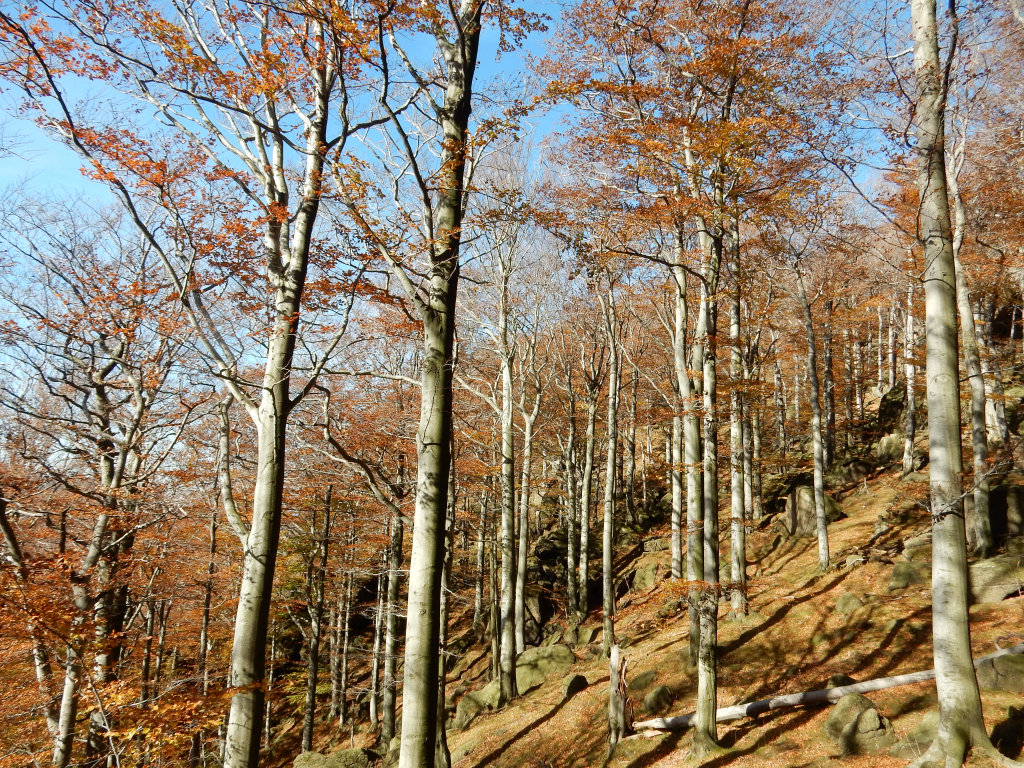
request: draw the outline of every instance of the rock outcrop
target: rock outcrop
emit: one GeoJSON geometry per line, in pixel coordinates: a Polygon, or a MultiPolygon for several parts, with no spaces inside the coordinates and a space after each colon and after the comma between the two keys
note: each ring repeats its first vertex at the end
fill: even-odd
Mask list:
{"type": "Polygon", "coordinates": [[[824,728],[826,737],[837,745],[843,755],[880,751],[894,744],[896,740],[894,730],[890,721],[879,713],[874,703],[863,694],[851,693],[844,696],[836,703],[825,722],[824,728]]]}
{"type": "MultiPolygon", "coordinates": [[[[782,517],[782,524],[788,536],[807,537],[813,537],[817,535],[816,513],[813,487],[802,485],[793,488],[787,499],[784,513],[782,517]]],[[[825,498],[825,510],[828,523],[836,522],[844,517],[841,506],[838,502],[826,493],[825,498]]]]}

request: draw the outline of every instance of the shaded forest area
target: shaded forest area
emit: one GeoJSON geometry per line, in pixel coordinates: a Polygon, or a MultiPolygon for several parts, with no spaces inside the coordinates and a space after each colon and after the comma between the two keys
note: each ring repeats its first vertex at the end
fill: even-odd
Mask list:
{"type": "Polygon", "coordinates": [[[406,3],[372,0],[3,0],[0,4],[0,164],[47,167],[40,145],[75,155],[88,191],[69,193],[47,176],[5,179],[0,194],[0,533],[0,766],[357,768],[494,766],[1015,765],[1024,745],[1024,486],[1023,11],[1016,1],[770,3],[759,0],[580,0],[559,6],[496,0],[406,3]]]}

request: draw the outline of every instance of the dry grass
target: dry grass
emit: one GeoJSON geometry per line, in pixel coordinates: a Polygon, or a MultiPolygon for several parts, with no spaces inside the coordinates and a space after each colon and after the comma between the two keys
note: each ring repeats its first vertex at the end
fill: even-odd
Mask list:
{"type": "MultiPolygon", "coordinates": [[[[931,668],[930,592],[927,585],[914,586],[890,596],[887,587],[893,566],[875,562],[818,576],[815,540],[790,538],[762,558],[753,558],[749,572],[760,569],[761,576],[748,583],[752,617],[742,624],[726,620],[727,600],[722,602],[719,706],[756,698],[821,688],[831,674],[844,673],[860,681],[931,668]],[[835,600],[848,591],[859,595],[866,604],[848,617],[834,612],[835,600]]],[[[599,643],[578,651],[576,669],[592,683],[586,691],[563,704],[557,679],[499,712],[478,717],[466,732],[449,736],[457,768],[529,766],[536,768],[605,765],[607,759],[605,713],[608,674],[606,663],[594,653],[599,643]]],[[[906,762],[880,755],[841,758],[821,730],[828,709],[816,708],[784,711],[719,726],[719,737],[729,751],[703,765],[742,768],[825,766],[898,766],[906,762]]],[[[630,594],[622,602],[615,628],[630,661],[630,677],[650,669],[658,670],[658,684],[668,684],[676,693],[675,713],[693,710],[695,678],[684,662],[688,640],[686,614],[662,621],[654,613],[679,591],[664,580],[645,595],[630,594]]],[[[883,475],[842,500],[847,518],[829,527],[832,553],[868,542],[880,514],[896,507],[907,510],[890,535],[902,539],[927,529],[927,514],[912,502],[925,489],[901,484],[896,475],[883,475]]],[[[625,768],[688,766],[689,734],[668,734],[624,741],[607,765],[625,768]]],[[[871,696],[901,736],[913,728],[927,710],[936,707],[934,684],[925,683],[877,692],[871,696]]],[[[976,656],[993,651],[995,638],[1024,629],[1024,608],[1017,599],[971,608],[973,645],[976,656]]],[[[1002,720],[1008,704],[1021,702],[1011,694],[982,692],[989,727],[1002,720]]],[[[756,552],[776,537],[774,532],[754,532],[748,538],[749,551],[756,552]]],[[[967,765],[988,765],[986,758],[974,756],[967,765]]],[[[723,562],[727,556],[727,532],[723,539],[723,562]]],[[[668,552],[656,555],[667,563],[668,552]]],[[[468,673],[481,673],[476,664],[468,673]]]]}

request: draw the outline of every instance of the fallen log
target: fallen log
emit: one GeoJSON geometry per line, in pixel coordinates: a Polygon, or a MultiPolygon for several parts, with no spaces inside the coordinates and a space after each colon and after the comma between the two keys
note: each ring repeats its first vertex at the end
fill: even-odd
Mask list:
{"type": "MultiPolygon", "coordinates": [[[[934,669],[892,677],[881,678],[845,686],[786,695],[718,709],[716,713],[716,723],[756,716],[774,710],[799,706],[823,705],[833,703],[849,693],[864,693],[931,680],[936,677],[934,669]]],[[[687,715],[655,719],[633,723],[633,729],[684,730],[689,727],[695,715],[691,713],[687,715]]],[[[973,660],[975,667],[985,661],[1004,655],[1024,653],[1024,642],[973,660]]]]}

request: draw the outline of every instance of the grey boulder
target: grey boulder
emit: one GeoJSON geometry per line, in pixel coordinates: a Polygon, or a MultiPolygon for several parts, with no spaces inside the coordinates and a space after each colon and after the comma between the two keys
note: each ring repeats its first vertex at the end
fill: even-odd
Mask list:
{"type": "Polygon", "coordinates": [[[1000,602],[1008,596],[1017,595],[1024,585],[1024,565],[1019,557],[1010,555],[992,558],[972,564],[969,568],[969,589],[971,601],[977,604],[1000,602]]]}
{"type": "Polygon", "coordinates": [[[369,768],[376,756],[366,750],[359,748],[345,749],[329,754],[323,754],[311,751],[301,753],[295,759],[293,763],[294,768],[369,768]]]}
{"type": "Polygon", "coordinates": [[[894,730],[890,721],[879,713],[873,702],[864,695],[857,693],[849,693],[839,699],[826,719],[824,727],[826,737],[840,748],[841,753],[845,755],[879,751],[888,748],[896,742],[894,730]]]}
{"type": "MultiPolygon", "coordinates": [[[[817,535],[817,524],[814,493],[812,486],[802,485],[792,489],[787,498],[785,509],[781,522],[790,536],[805,537],[813,537],[817,535]]],[[[829,524],[835,522],[844,516],[840,504],[826,493],[824,497],[826,519],[829,524]]]]}

